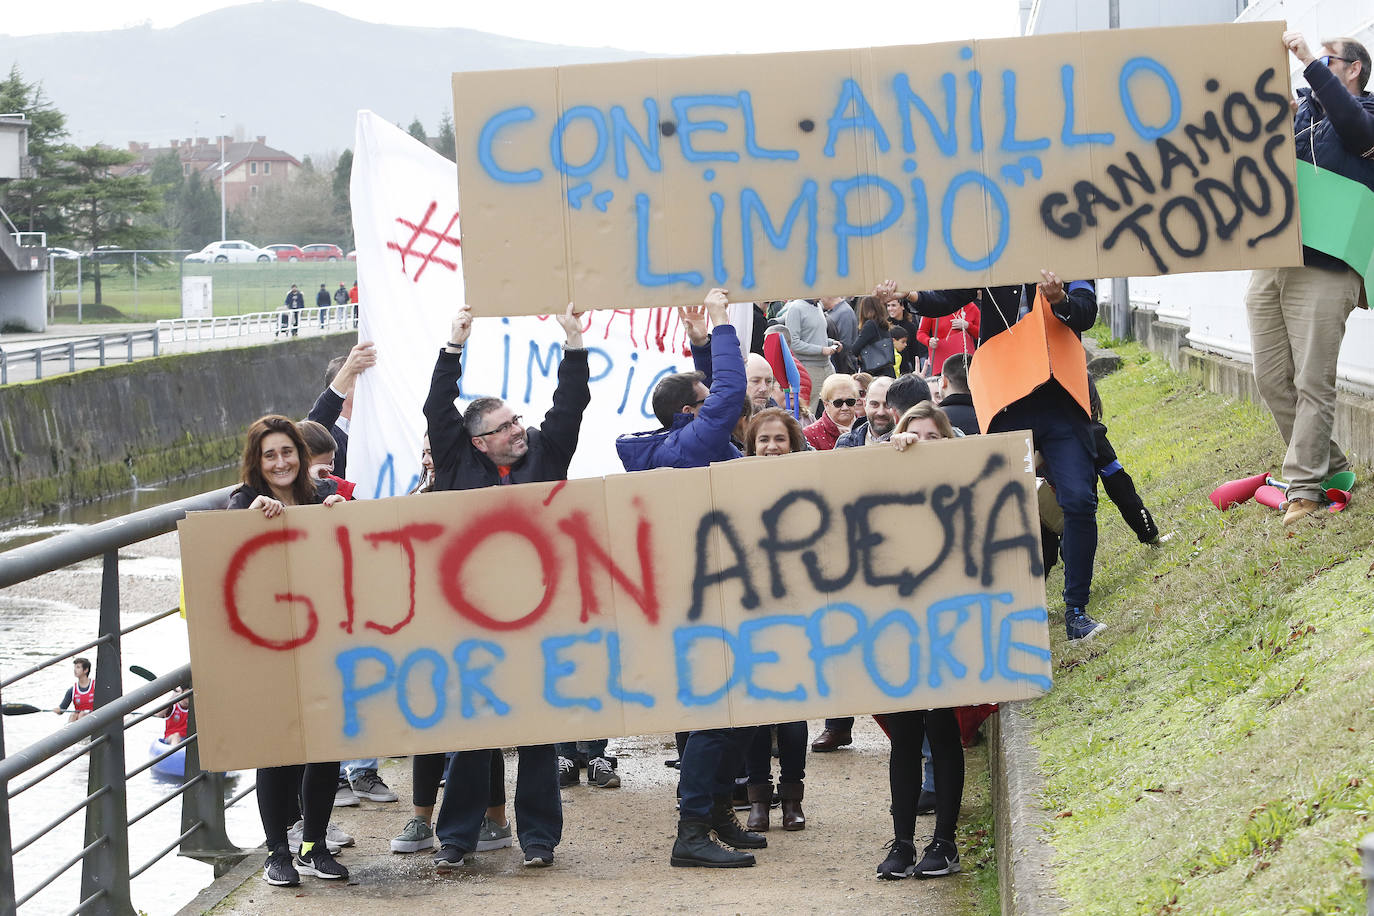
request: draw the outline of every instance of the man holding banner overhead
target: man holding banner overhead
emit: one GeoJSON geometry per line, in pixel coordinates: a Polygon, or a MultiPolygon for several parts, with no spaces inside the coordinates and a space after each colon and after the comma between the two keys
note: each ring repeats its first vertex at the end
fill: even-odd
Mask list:
{"type": "MultiPolygon", "coordinates": [[[[1060,550],[1064,559],[1065,629],[1069,640],[1089,640],[1106,628],[1087,613],[1097,541],[1095,448],[1092,431],[1086,360],[1079,335],[1093,326],[1097,316],[1095,287],[1091,281],[1062,282],[1053,272],[1042,270],[1042,283],[973,289],[909,292],[904,299],[923,317],[943,317],[976,300],[982,314],[979,346],[970,368],[970,386],[979,423],[988,433],[1018,429],[1033,431],[1035,447],[1044,459],[1066,522],[1060,550]]],[[[898,295],[889,280],[874,291],[884,302],[898,295]]]]}
{"type": "MultiPolygon", "coordinates": [[[[519,483],[565,480],[578,442],[583,413],[590,402],[588,352],[583,346],[580,316],[570,302],[565,313],[556,317],[566,335],[552,407],[547,412],[541,429],[524,427],[512,408],[499,398],[477,397],[461,415],[456,407],[464,348],[472,329],[472,315],[469,306],[461,306],[451,325],[450,339],[438,356],[424,408],[432,454],[436,490],[462,490],[519,483]]],[[[462,751],[453,755],[447,773],[445,794],[434,825],[441,848],[434,856],[438,871],[459,868],[476,848],[489,796],[490,755],[501,750],[462,751]]],[[[561,840],[562,816],[557,773],[557,756],[553,744],[518,747],[519,761],[515,799],[517,829],[526,867],[545,867],[553,863],[553,850],[561,840]]]]}
{"type": "MultiPolygon", "coordinates": [[[[1290,525],[1318,510],[1326,499],[1322,481],[1350,466],[1345,454],[1331,436],[1336,404],[1336,371],[1347,318],[1361,297],[1361,278],[1351,265],[1330,253],[1303,246],[1303,266],[1254,270],[1246,296],[1256,384],[1288,447],[1282,470],[1289,484],[1284,525],[1290,525]]],[[[1349,38],[1330,39],[1314,56],[1300,32],[1289,31],[1282,36],[1286,48],[1305,65],[1304,75],[1312,90],[1302,91],[1294,120],[1297,158],[1374,190],[1374,97],[1366,90],[1371,57],[1363,45],[1349,38]]],[[[1308,206],[1304,206],[1304,236],[1307,232],[1308,206]]]]}

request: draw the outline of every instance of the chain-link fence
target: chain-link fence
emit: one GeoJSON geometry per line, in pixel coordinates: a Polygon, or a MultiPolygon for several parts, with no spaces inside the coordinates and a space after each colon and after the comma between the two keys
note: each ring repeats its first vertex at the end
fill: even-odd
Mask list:
{"type": "Polygon", "coordinates": [[[211,277],[213,315],[224,316],[274,310],[283,303],[292,284],[298,285],[308,306],[314,306],[322,284],[331,304],[340,284],[350,288],[356,281],[356,263],[349,261],[327,262],[204,263],[183,261],[186,251],[145,251],[103,250],[67,256],[51,254],[49,280],[49,320],[61,323],[87,322],[148,321],[181,317],[181,293],[183,276],[211,277]],[[97,275],[100,287],[98,300],[96,292],[97,275]]]}

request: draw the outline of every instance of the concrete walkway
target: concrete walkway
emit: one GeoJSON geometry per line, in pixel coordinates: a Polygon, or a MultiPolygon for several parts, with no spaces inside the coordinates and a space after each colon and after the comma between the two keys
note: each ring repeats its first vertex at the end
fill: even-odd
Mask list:
{"type": "MultiPolygon", "coordinates": [[[[855,746],[827,754],[808,754],[805,808],[808,824],[803,832],[782,832],[775,809],[768,848],[757,853],[757,867],[733,870],[673,868],[667,864],[677,821],[673,801],[676,772],[662,763],[675,754],[671,735],[612,740],[610,750],[618,756],[622,787],[606,791],[582,784],[563,790],[564,832],[552,869],[524,869],[519,847],[476,854],[476,863],[460,873],[437,876],[428,853],[390,854],[388,842],[410,817],[408,760],[388,761],[381,774],[403,799],[395,804],[362,803],[358,808],[335,809],[335,821],[358,840],[338,857],[352,872],[347,884],[304,877],[298,888],[276,888],[263,883],[261,849],[181,912],[241,916],[264,914],[413,914],[471,912],[588,914],[688,912],[695,913],[902,913],[947,914],[977,912],[974,878],[968,874],[928,881],[879,881],[875,873],[892,833],[888,807],[887,741],[868,716],[856,721],[855,746]]],[[[969,785],[986,781],[980,755],[970,756],[969,785]]],[[[927,842],[933,815],[918,819],[918,847],[927,842]]],[[[509,753],[506,768],[508,796],[514,790],[515,756],[509,753]]],[[[822,723],[812,722],[810,732],[817,735],[822,723]]]]}

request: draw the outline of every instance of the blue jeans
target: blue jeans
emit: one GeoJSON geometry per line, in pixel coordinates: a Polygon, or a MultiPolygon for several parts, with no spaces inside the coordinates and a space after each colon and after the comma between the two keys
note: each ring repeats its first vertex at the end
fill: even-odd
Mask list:
{"type": "Polygon", "coordinates": [[[1050,383],[1014,404],[994,419],[995,432],[1017,429],[1032,431],[1035,448],[1043,455],[1049,481],[1054,485],[1056,498],[1064,514],[1064,530],[1060,548],[1065,567],[1063,599],[1067,607],[1086,607],[1089,602],[1097,541],[1096,449],[1089,417],[1059,385],[1050,383]]]}
{"type": "Polygon", "coordinates": [[[704,821],[709,819],[714,796],[731,794],[743,761],[745,752],[757,728],[751,727],[700,730],[691,732],[681,758],[680,771],[680,785],[681,793],[680,816],[682,820],[704,821]]]}
{"type": "MultiPolygon", "coordinates": [[[[534,848],[553,850],[561,840],[563,819],[557,769],[557,756],[553,744],[517,747],[519,759],[514,804],[517,832],[521,848],[527,852],[534,848]]],[[[435,831],[441,845],[454,846],[463,854],[474,851],[485,812],[490,803],[491,755],[501,753],[500,749],[457,752],[449,763],[445,792],[435,821],[435,831]]]]}
{"type": "Polygon", "coordinates": [[[339,772],[340,777],[349,780],[359,773],[364,770],[371,770],[375,772],[379,766],[379,758],[369,758],[344,761],[340,763],[339,772]]]}
{"type": "Polygon", "coordinates": [[[605,753],[608,743],[608,739],[597,739],[589,741],[560,742],[555,745],[556,751],[558,756],[574,760],[580,757],[587,761],[599,757],[605,757],[605,753]]]}

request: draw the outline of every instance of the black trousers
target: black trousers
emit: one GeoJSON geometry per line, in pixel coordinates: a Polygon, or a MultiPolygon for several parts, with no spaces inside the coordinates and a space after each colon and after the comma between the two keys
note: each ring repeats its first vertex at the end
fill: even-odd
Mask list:
{"type": "Polygon", "coordinates": [[[936,811],[935,837],[953,842],[962,798],[965,770],[965,762],[959,727],[953,710],[947,708],[924,711],[910,711],[884,715],[879,718],[891,741],[889,775],[894,833],[897,839],[912,842],[915,834],[916,812],[922,780],[922,742],[928,735],[935,774],[936,811]]]}
{"type": "MultiPolygon", "coordinates": [[[[415,755],[412,759],[412,804],[417,807],[431,807],[436,805],[439,785],[447,767],[446,753],[415,755]]],[[[504,757],[499,749],[491,754],[490,777],[490,795],[488,807],[502,806],[506,804],[504,757]]]]}
{"type": "Polygon", "coordinates": [[[270,851],[287,842],[287,829],[295,820],[297,811],[301,809],[304,821],[303,842],[323,843],[338,785],[338,761],[258,769],[256,794],[267,846],[270,851]]]}

